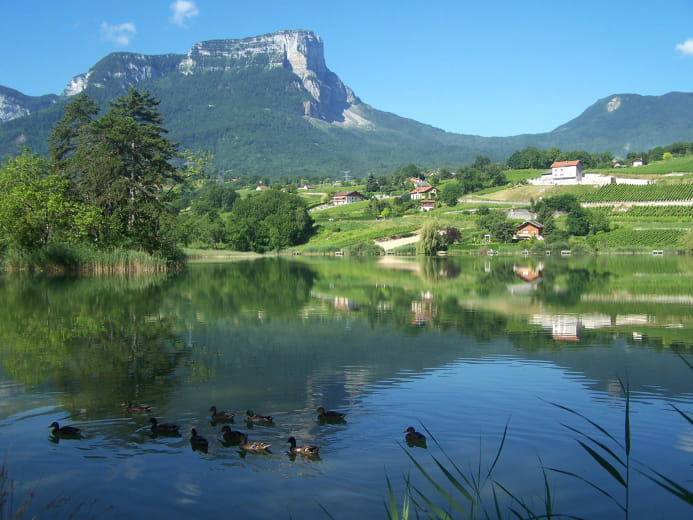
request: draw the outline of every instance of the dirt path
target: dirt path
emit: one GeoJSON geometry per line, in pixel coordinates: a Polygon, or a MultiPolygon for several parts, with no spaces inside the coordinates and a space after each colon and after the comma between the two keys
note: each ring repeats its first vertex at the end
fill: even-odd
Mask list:
{"type": "Polygon", "coordinates": [[[417,233],[411,236],[397,239],[391,239],[375,240],[375,243],[387,251],[398,247],[418,242],[419,238],[419,234],[417,233]]]}

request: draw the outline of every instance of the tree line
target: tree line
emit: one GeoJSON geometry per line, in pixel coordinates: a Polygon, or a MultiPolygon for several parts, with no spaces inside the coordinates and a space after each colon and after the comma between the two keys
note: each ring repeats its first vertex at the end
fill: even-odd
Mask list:
{"type": "Polygon", "coordinates": [[[210,234],[210,244],[223,243],[234,249],[264,251],[285,247],[306,239],[312,229],[312,221],[300,197],[275,191],[240,201],[234,190],[204,176],[206,157],[178,150],[178,144],[168,139],[158,109],[159,102],[149,94],[130,89],[127,94],[116,98],[105,111],[85,93],[74,96],[53,128],[48,140],[49,158],[43,158],[27,149],[5,161],[0,168],[0,253],[6,259],[58,247],[61,251],[84,248],[105,252],[120,249],[142,252],[162,258],[172,267],[182,265],[183,254],[177,245],[188,243],[186,237],[203,232],[210,234]]]}

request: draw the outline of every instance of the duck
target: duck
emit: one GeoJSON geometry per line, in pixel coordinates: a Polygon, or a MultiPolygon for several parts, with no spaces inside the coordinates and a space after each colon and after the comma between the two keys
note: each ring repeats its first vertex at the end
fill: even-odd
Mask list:
{"type": "Polygon", "coordinates": [[[198,434],[195,428],[192,428],[191,431],[190,443],[193,449],[199,449],[207,451],[208,446],[208,442],[206,438],[198,434]]]}
{"type": "Polygon", "coordinates": [[[128,401],[125,405],[127,411],[130,412],[144,413],[148,413],[152,411],[152,407],[144,405],[134,404],[130,401],[128,401]]]}
{"type": "Polygon", "coordinates": [[[405,437],[406,443],[416,443],[421,444],[426,442],[426,437],[421,432],[416,431],[414,427],[410,426],[404,432],[406,433],[405,437]]]}
{"type": "Polygon", "coordinates": [[[222,426],[222,432],[225,442],[229,444],[240,444],[246,440],[247,440],[247,436],[242,432],[236,430],[232,430],[228,425],[222,426]]]}
{"type": "Polygon", "coordinates": [[[247,435],[243,434],[242,441],[239,446],[242,450],[256,452],[266,452],[271,445],[271,444],[260,441],[248,441],[247,435]]]}
{"type": "Polygon", "coordinates": [[[50,426],[53,436],[57,437],[72,438],[77,438],[81,437],[81,429],[73,426],[62,426],[61,428],[58,422],[53,422],[50,426]]]}
{"type": "Polygon", "coordinates": [[[221,411],[217,411],[216,406],[211,406],[209,410],[212,413],[211,418],[212,422],[233,422],[235,415],[233,412],[221,411]]]}
{"type": "Polygon", "coordinates": [[[256,414],[251,410],[246,410],[245,414],[247,422],[254,423],[264,424],[268,424],[273,423],[273,417],[269,415],[256,414]]]}
{"type": "Polygon", "coordinates": [[[179,430],[179,426],[175,424],[171,423],[158,423],[157,418],[151,417],[150,421],[152,425],[151,428],[152,432],[156,434],[175,436],[180,435],[179,430]]]}
{"type": "Polygon", "coordinates": [[[299,455],[308,456],[317,456],[319,451],[319,447],[311,445],[303,445],[297,446],[295,437],[291,436],[287,441],[290,445],[290,453],[299,455]]]}
{"type": "Polygon", "coordinates": [[[340,422],[344,421],[346,414],[340,412],[329,410],[326,411],[324,407],[321,406],[316,409],[318,415],[317,417],[318,421],[323,422],[340,422]]]}

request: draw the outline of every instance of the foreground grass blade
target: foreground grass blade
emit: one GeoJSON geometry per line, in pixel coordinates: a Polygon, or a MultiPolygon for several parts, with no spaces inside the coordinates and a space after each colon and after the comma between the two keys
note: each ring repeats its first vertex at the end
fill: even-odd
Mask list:
{"type": "Polygon", "coordinates": [[[659,479],[645,473],[641,472],[644,476],[653,482],[690,505],[693,505],[693,492],[685,488],[681,485],[668,478],[655,470],[651,470],[656,474],[659,479]]]}
{"type": "Polygon", "coordinates": [[[627,509],[613,496],[608,492],[585,478],[575,473],[563,470],[556,468],[545,468],[551,471],[557,473],[566,475],[577,479],[581,481],[599,492],[614,502],[623,512],[627,512],[627,509]]]}
{"type": "Polygon", "coordinates": [[[621,459],[616,453],[603,443],[590,436],[578,429],[565,424],[561,423],[562,426],[571,431],[583,437],[593,444],[597,446],[601,449],[608,454],[622,466],[626,468],[626,462],[621,459]]]}
{"type": "Polygon", "coordinates": [[[679,408],[672,404],[671,406],[686,420],[692,425],[693,425],[693,417],[688,415],[687,413],[679,409],[679,408]]]}
{"type": "Polygon", "coordinates": [[[617,439],[603,427],[583,414],[572,409],[554,402],[550,402],[550,404],[577,416],[581,418],[590,424],[599,431],[616,443],[619,447],[624,448],[620,441],[617,439]]]}
{"type": "MultiPolygon", "coordinates": [[[[469,518],[468,514],[462,505],[439,484],[423,467],[414,457],[405,450],[404,451],[419,472],[447,502],[451,506],[466,518],[469,518]]],[[[438,515],[443,515],[438,518],[448,518],[448,515],[434,505],[428,497],[427,497],[417,489],[416,490],[419,495],[431,508],[436,510],[438,515]]]]}

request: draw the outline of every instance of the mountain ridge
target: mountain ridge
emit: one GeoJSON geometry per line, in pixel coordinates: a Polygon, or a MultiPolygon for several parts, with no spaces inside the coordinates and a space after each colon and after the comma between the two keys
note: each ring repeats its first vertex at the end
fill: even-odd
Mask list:
{"type": "Polygon", "coordinates": [[[635,94],[616,94],[600,99],[575,118],[547,133],[497,137],[457,134],[379,110],[365,103],[326,66],[322,39],[309,30],[288,30],[235,40],[210,40],[194,44],[186,54],[148,55],[124,52],[107,54],[85,73],[72,77],[61,95],[31,97],[0,86],[0,156],[10,153],[19,145],[27,145],[39,153],[46,153],[45,139],[65,102],[76,93],[85,92],[102,106],[132,87],[150,91],[157,99],[171,137],[186,148],[207,150],[214,155],[217,171],[232,173],[291,175],[345,171],[387,173],[398,166],[413,163],[454,168],[474,159],[475,155],[486,155],[495,160],[505,160],[513,151],[529,146],[544,148],[556,146],[565,150],[610,151],[618,156],[678,141],[693,141],[693,93],[669,93],[662,96],[642,96],[635,94]]]}

